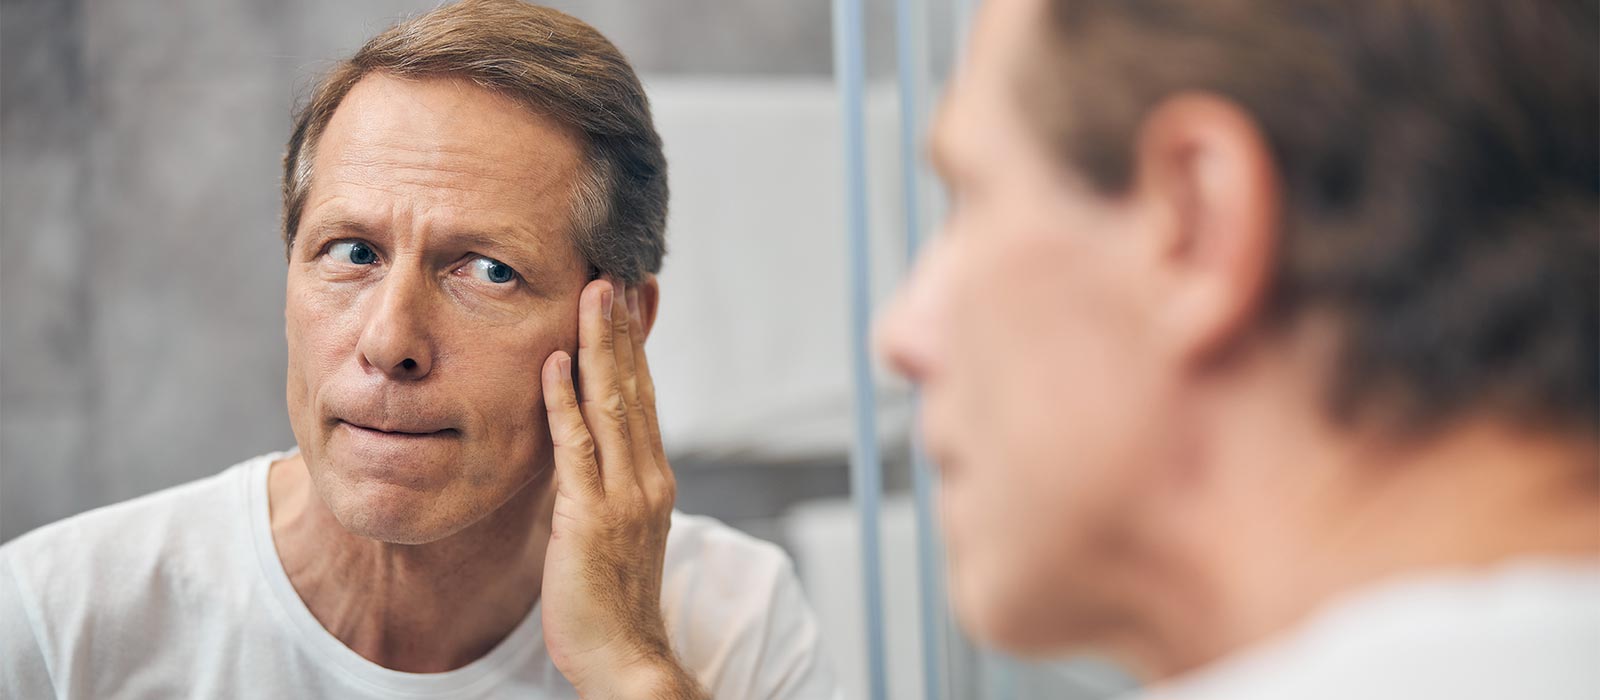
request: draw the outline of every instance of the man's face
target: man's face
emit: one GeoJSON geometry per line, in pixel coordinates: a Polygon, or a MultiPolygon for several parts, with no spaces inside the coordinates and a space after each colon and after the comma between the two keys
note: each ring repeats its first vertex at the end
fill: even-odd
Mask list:
{"type": "Polygon", "coordinates": [[[579,136],[499,95],[452,78],[405,80],[375,73],[362,79],[340,104],[316,147],[315,169],[288,267],[285,319],[288,349],[287,400],[293,430],[319,494],[342,524],[354,534],[395,543],[425,543],[456,533],[501,506],[551,464],[551,445],[540,392],[539,369],[551,351],[576,347],[577,298],[589,275],[568,234],[571,189],[583,161],[579,136]]]}
{"type": "Polygon", "coordinates": [[[1158,362],[1145,351],[1142,290],[1136,288],[1144,213],[1134,206],[1099,195],[1055,166],[1019,112],[1013,87],[1016,67],[1042,12],[1036,0],[997,0],[983,5],[964,65],[947,93],[932,136],[934,159],[952,194],[952,212],[878,329],[881,346],[897,368],[921,385],[923,437],[943,474],[942,509],[951,561],[953,598],[965,626],[980,638],[1015,649],[1041,650],[1082,640],[1053,637],[1068,629],[1095,634],[1117,585],[1103,578],[1117,555],[1152,456],[1151,428],[1161,422],[1154,398],[1163,376],[1158,362]]]}

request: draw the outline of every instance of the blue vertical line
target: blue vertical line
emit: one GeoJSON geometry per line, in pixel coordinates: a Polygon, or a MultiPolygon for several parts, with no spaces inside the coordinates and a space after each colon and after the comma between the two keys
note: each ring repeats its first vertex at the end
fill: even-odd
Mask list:
{"type": "MultiPolygon", "coordinates": [[[[943,593],[941,583],[942,569],[936,531],[936,520],[933,516],[934,490],[932,466],[913,429],[910,447],[917,549],[921,664],[925,700],[941,700],[945,685],[943,655],[944,634],[942,609],[943,593]]],[[[896,0],[896,23],[901,159],[901,173],[907,261],[914,264],[921,241],[921,209],[917,163],[918,145],[921,141],[919,88],[922,68],[917,47],[916,7],[912,0],[896,0]]],[[[914,394],[912,398],[912,426],[917,425],[921,398],[914,394]]]]}
{"type": "Polygon", "coordinates": [[[868,345],[871,310],[870,261],[866,172],[864,89],[865,84],[863,0],[833,0],[834,67],[841,98],[851,282],[852,355],[855,423],[855,445],[851,467],[852,489],[860,519],[860,527],[870,699],[887,700],[880,531],[880,508],[882,479],[877,440],[875,388],[868,345]]]}

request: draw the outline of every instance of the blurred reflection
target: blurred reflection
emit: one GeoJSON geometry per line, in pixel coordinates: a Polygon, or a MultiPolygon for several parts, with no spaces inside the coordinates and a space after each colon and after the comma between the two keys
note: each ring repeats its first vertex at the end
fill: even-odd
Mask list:
{"type": "Polygon", "coordinates": [[[951,192],[952,212],[878,328],[885,354],[922,389],[921,431],[940,470],[953,604],[964,627],[983,642],[1034,657],[1083,648],[1111,655],[1154,683],[1153,698],[1582,698],[1600,692],[1600,513],[1597,287],[1600,277],[1600,77],[1594,57],[1600,20],[1593,3],[1060,2],[994,0],[983,7],[930,135],[932,159],[951,192]]]}

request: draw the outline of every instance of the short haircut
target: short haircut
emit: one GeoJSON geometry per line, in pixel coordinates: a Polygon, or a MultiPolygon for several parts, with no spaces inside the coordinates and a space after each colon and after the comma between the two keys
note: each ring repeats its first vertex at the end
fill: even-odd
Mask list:
{"type": "Polygon", "coordinates": [[[511,0],[466,0],[407,19],[376,36],[324,77],[297,113],[283,163],[283,233],[286,249],[292,249],[310,184],[318,140],[343,98],[360,79],[375,72],[400,77],[457,77],[506,96],[583,134],[587,162],[574,187],[571,220],[573,241],[596,275],[613,275],[630,284],[659,271],[665,251],[665,227],[668,198],[666,163],[643,89],[628,60],[594,28],[558,11],[511,0]]]}
{"type": "Polygon", "coordinates": [[[1262,327],[1281,327],[1307,310],[1330,312],[1343,333],[1330,394],[1333,415],[1347,423],[1373,408],[1405,430],[1426,429],[1463,413],[1488,413],[1537,425],[1596,430],[1600,400],[1600,212],[1600,13],[1594,0],[1215,0],[1050,0],[1029,61],[1017,74],[1017,93],[1027,118],[1059,162],[1111,195],[1132,185],[1132,146],[1143,116],[1166,96],[1196,90],[1229,98],[1252,116],[1271,149],[1283,191],[1281,235],[1262,327]]]}

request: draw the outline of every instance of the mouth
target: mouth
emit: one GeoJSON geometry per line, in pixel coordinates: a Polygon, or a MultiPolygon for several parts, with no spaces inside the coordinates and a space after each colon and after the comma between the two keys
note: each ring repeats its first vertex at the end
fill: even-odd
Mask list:
{"type": "Polygon", "coordinates": [[[421,439],[443,437],[451,437],[459,433],[454,428],[442,428],[434,429],[427,426],[373,426],[365,425],[346,420],[338,420],[339,425],[358,434],[376,437],[382,437],[404,439],[421,439]]]}

